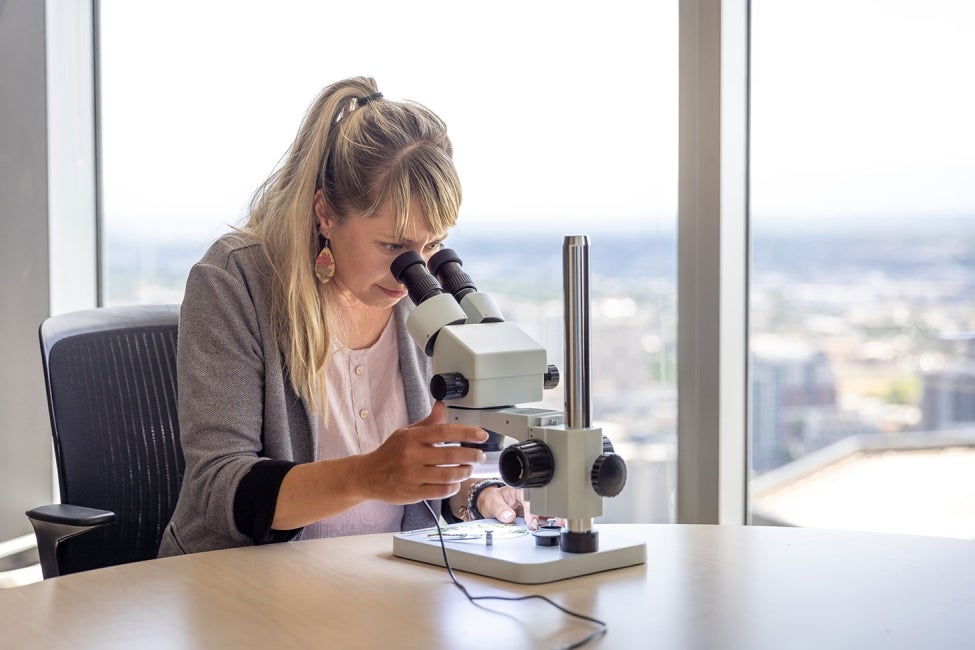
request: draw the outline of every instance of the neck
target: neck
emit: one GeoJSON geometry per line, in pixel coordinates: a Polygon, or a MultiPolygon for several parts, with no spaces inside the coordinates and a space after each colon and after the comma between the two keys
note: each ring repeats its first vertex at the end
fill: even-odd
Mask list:
{"type": "Polygon", "coordinates": [[[356,300],[346,300],[340,299],[335,301],[336,311],[336,335],[339,341],[347,347],[354,350],[368,348],[377,342],[385,328],[392,313],[392,308],[379,308],[367,306],[356,300]]]}

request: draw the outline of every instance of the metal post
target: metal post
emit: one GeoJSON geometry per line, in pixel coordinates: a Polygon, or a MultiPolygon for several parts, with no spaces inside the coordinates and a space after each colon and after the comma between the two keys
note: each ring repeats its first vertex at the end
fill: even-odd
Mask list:
{"type": "Polygon", "coordinates": [[[565,359],[565,424],[567,429],[583,429],[591,427],[590,360],[589,240],[586,235],[568,235],[564,237],[563,250],[564,323],[565,331],[564,341],[565,359]]]}

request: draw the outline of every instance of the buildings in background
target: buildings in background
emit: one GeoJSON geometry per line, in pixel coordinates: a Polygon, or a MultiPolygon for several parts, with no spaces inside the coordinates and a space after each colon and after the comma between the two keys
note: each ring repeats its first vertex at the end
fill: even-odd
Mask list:
{"type": "MultiPolygon", "coordinates": [[[[969,248],[953,233],[926,236],[869,233],[837,244],[837,236],[807,234],[755,240],[750,282],[751,380],[751,461],[757,477],[843,441],[872,434],[883,435],[975,427],[975,337],[944,333],[975,331],[975,243],[969,248]]],[[[619,497],[605,500],[605,521],[672,522],[676,481],[676,260],[673,241],[665,236],[600,234],[591,238],[591,329],[593,417],[628,460],[628,487],[619,497]]],[[[468,239],[452,234],[451,241],[479,288],[493,295],[508,320],[516,322],[549,351],[549,361],[562,368],[561,241],[542,246],[534,239],[507,234],[490,237],[482,233],[468,239]]],[[[156,264],[135,245],[108,257],[110,303],[179,301],[186,272],[204,248],[170,246],[155,251],[167,264],[156,264]]],[[[561,388],[545,393],[546,406],[562,408],[561,388]]]]}
{"type": "Polygon", "coordinates": [[[942,336],[939,353],[923,371],[922,427],[927,430],[975,429],[975,333],[965,333],[942,336]]]}

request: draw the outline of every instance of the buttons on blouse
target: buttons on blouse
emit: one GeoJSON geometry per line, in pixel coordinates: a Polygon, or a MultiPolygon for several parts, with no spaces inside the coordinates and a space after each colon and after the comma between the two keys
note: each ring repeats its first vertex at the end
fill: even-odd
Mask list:
{"type": "Polygon", "coordinates": [[[362,419],[366,419],[369,415],[369,411],[366,409],[362,409],[359,411],[359,415],[362,419]]]}
{"type": "Polygon", "coordinates": [[[355,367],[354,371],[356,375],[362,375],[364,371],[364,367],[365,366],[359,365],[355,367]]]}

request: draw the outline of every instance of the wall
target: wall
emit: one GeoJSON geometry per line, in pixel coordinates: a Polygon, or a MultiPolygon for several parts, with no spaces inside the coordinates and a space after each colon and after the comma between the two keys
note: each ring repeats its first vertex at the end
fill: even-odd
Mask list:
{"type": "Polygon", "coordinates": [[[45,4],[36,0],[0,0],[0,279],[0,455],[0,542],[32,531],[24,513],[28,508],[51,501],[52,481],[50,429],[44,392],[37,329],[50,310],[49,270],[48,193],[46,101],[45,4]]]}

